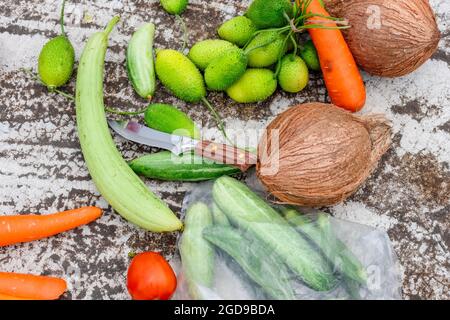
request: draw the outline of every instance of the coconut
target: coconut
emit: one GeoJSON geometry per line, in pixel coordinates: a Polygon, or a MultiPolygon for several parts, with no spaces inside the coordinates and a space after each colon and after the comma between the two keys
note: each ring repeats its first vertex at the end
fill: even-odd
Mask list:
{"type": "Polygon", "coordinates": [[[332,16],[346,18],[352,27],[344,31],[344,35],[357,63],[366,71],[374,75],[389,77],[398,77],[411,73],[428,60],[437,49],[440,38],[440,33],[437,26],[434,14],[427,0],[397,0],[393,1],[377,0],[325,0],[326,7],[332,16]]]}
{"type": "Polygon", "coordinates": [[[304,206],[316,207],[333,205],[344,200],[355,192],[358,188],[368,177],[381,157],[389,148],[391,141],[391,127],[389,121],[382,115],[375,115],[357,116],[333,105],[318,103],[310,103],[293,107],[278,116],[267,128],[259,144],[257,170],[258,176],[269,192],[283,203],[304,206]]]}

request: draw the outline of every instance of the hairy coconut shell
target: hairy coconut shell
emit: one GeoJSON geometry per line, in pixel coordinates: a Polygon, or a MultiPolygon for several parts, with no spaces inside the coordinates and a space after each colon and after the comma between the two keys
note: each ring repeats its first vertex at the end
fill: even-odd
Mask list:
{"type": "Polygon", "coordinates": [[[379,0],[325,0],[326,7],[332,16],[346,18],[352,27],[344,31],[344,35],[357,63],[366,71],[374,75],[389,77],[398,77],[411,73],[428,60],[437,49],[440,38],[440,33],[437,26],[434,14],[427,0],[397,0],[393,1],[379,0]]]}
{"type": "Polygon", "coordinates": [[[357,116],[333,105],[318,103],[310,103],[293,107],[278,116],[267,128],[261,140],[258,150],[258,161],[257,168],[258,176],[270,193],[284,203],[315,207],[331,205],[341,202],[355,192],[360,185],[365,181],[375,167],[378,161],[390,146],[391,138],[391,128],[389,122],[381,115],[357,116]]]}

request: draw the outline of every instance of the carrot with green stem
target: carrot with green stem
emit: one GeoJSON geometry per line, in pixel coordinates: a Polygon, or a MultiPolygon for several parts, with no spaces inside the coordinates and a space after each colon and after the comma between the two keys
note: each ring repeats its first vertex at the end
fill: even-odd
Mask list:
{"type": "Polygon", "coordinates": [[[0,300],[4,299],[5,300],[56,300],[68,289],[65,280],[52,277],[23,274],[4,272],[0,272],[0,300]]]}
{"type": "Polygon", "coordinates": [[[99,218],[102,213],[101,209],[94,207],[83,207],[85,208],[76,209],[49,215],[27,215],[5,216],[0,216],[0,247],[9,245],[37,240],[49,237],[75,228],[89,223],[99,218]]]}
{"type": "Polygon", "coordinates": [[[351,52],[340,30],[337,22],[332,18],[321,4],[319,0],[311,0],[303,1],[297,0],[297,5],[303,8],[304,12],[311,15],[307,20],[304,27],[308,28],[312,40],[317,50],[326,86],[331,100],[335,105],[353,112],[361,110],[365,103],[366,99],[366,90],[359,70],[351,52]]]}

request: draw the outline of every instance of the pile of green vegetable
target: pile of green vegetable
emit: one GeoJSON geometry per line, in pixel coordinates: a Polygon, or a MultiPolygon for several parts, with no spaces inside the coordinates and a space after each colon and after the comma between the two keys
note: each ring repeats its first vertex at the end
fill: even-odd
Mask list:
{"type": "Polygon", "coordinates": [[[358,297],[358,288],[366,284],[367,277],[363,266],[343,242],[338,239],[331,228],[329,216],[325,214],[318,214],[316,222],[307,216],[301,215],[293,209],[285,207],[275,209],[238,180],[228,177],[221,177],[214,182],[212,190],[213,201],[210,208],[205,202],[195,202],[190,205],[186,213],[186,226],[180,241],[179,247],[184,273],[191,297],[197,299],[205,299],[200,288],[204,287],[214,290],[215,257],[214,249],[224,252],[236,262],[250,279],[263,290],[270,299],[296,299],[294,283],[300,281],[317,292],[330,291],[343,281],[353,299],[358,297]]]}
{"type": "Polygon", "coordinates": [[[289,0],[277,0],[273,1],[255,0],[248,9],[245,15],[232,18],[221,25],[218,30],[218,34],[221,39],[209,39],[198,42],[191,48],[188,57],[204,74],[204,79],[208,89],[214,91],[225,91],[230,98],[240,103],[253,103],[265,100],[275,92],[278,84],[286,92],[295,93],[299,92],[307,86],[309,79],[309,69],[315,71],[320,70],[319,62],[315,48],[311,41],[306,42],[299,51],[298,39],[291,29],[290,20],[294,14],[294,7],[289,0]]]}

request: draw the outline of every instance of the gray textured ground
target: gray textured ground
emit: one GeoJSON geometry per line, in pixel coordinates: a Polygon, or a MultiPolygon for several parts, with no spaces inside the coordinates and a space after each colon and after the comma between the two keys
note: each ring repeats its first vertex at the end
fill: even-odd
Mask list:
{"type": "MultiPolygon", "coordinates": [[[[175,235],[161,235],[145,232],[127,223],[114,213],[99,195],[89,177],[79,147],[76,130],[74,104],[64,98],[51,94],[19,71],[20,67],[35,67],[38,53],[45,41],[56,35],[59,3],[53,0],[13,1],[0,0],[0,214],[27,213],[45,213],[86,205],[96,205],[105,209],[105,214],[99,221],[88,226],[50,239],[28,244],[0,249],[0,270],[62,276],[68,280],[70,289],[64,298],[83,299],[126,299],[125,276],[130,251],[160,250],[169,257],[174,253],[175,235]]],[[[368,92],[368,102],[363,112],[383,112],[393,121],[395,136],[393,148],[384,158],[378,169],[359,192],[345,203],[329,209],[336,216],[387,230],[402,264],[404,275],[403,288],[404,298],[449,299],[450,191],[450,35],[450,3],[445,0],[432,0],[432,5],[436,11],[443,37],[438,51],[433,58],[412,75],[394,80],[365,76],[368,92]]],[[[131,32],[144,21],[154,21],[158,27],[157,46],[179,48],[181,35],[173,18],[164,13],[154,1],[133,0],[92,1],[69,1],[67,8],[67,30],[79,56],[87,37],[96,30],[103,27],[113,15],[120,14],[123,22],[113,34],[106,66],[106,95],[108,104],[124,108],[143,107],[144,103],[136,97],[127,81],[124,65],[124,49],[131,32]]],[[[269,101],[260,105],[244,106],[234,104],[221,94],[211,94],[210,98],[226,118],[228,127],[262,128],[278,113],[294,103],[327,100],[321,77],[315,76],[307,90],[297,95],[278,93],[269,101]]],[[[248,1],[229,0],[203,1],[198,0],[193,2],[184,16],[191,31],[190,42],[214,36],[214,30],[223,20],[241,12],[248,1]]],[[[185,192],[194,185],[148,181],[148,186],[162,197],[178,212],[185,192]]],[[[176,103],[207,128],[207,135],[215,135],[214,126],[201,105],[185,105],[170,96],[161,88],[155,100],[176,103]]],[[[116,139],[127,160],[151,150],[116,139]]],[[[73,93],[73,80],[65,90],[73,93]]]]}

